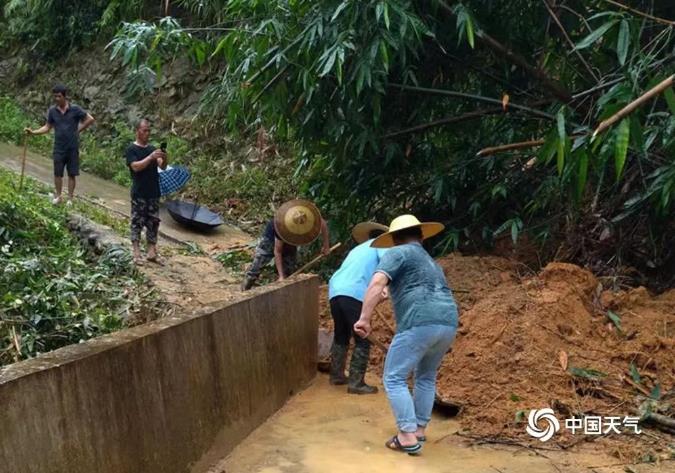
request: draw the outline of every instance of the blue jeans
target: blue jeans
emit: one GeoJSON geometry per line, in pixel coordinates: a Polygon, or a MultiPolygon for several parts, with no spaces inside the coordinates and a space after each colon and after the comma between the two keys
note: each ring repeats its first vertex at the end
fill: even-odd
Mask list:
{"type": "Polygon", "coordinates": [[[416,431],[418,425],[424,427],[429,423],[434,402],[437,372],[443,358],[454,341],[457,328],[453,326],[437,325],[430,325],[411,328],[395,335],[393,339],[385,360],[383,382],[399,431],[412,433],[416,431]],[[414,374],[414,392],[412,396],[408,388],[407,379],[412,371],[414,374]]]}

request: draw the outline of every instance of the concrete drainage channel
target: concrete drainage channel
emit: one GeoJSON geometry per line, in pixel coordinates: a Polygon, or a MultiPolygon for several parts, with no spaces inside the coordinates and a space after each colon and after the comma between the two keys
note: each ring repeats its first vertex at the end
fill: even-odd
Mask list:
{"type": "Polygon", "coordinates": [[[0,373],[0,472],[5,473],[138,473],[185,473],[200,465],[208,468],[211,459],[224,455],[286,402],[291,395],[306,387],[316,374],[318,315],[318,277],[301,275],[292,282],[266,290],[257,290],[237,301],[200,313],[169,317],[45,354],[34,359],[7,366],[0,373]],[[211,451],[217,441],[218,451],[211,451]]]}

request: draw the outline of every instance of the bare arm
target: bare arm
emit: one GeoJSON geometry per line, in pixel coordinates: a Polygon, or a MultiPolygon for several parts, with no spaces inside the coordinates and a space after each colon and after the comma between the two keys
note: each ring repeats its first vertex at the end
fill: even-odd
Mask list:
{"type": "Polygon", "coordinates": [[[28,134],[35,135],[42,135],[47,133],[52,129],[52,125],[46,122],[43,126],[36,130],[32,130],[32,129],[27,127],[23,130],[28,134]]]}
{"type": "Polygon", "coordinates": [[[139,161],[132,162],[129,166],[135,172],[139,172],[147,168],[153,161],[163,159],[164,153],[160,150],[154,150],[150,155],[143,159],[139,161]]]}
{"type": "Polygon", "coordinates": [[[330,238],[328,228],[326,221],[322,218],[321,224],[322,246],[322,250],[321,250],[323,255],[327,255],[330,251],[330,238]]]}
{"type": "Polygon", "coordinates": [[[381,301],[385,299],[385,290],[389,282],[388,276],[380,272],[376,272],[373,276],[368,287],[363,303],[359,320],[354,325],[354,331],[363,338],[367,337],[371,333],[372,329],[370,322],[375,308],[381,301]]]}
{"type": "Polygon", "coordinates": [[[282,240],[275,238],[274,249],[274,259],[276,268],[279,276],[279,281],[284,280],[287,275],[284,274],[283,263],[283,250],[284,244],[282,240]]]}
{"type": "Polygon", "coordinates": [[[91,114],[87,113],[85,119],[79,124],[78,129],[78,133],[80,133],[90,126],[90,125],[94,123],[95,119],[94,118],[91,114]]]}

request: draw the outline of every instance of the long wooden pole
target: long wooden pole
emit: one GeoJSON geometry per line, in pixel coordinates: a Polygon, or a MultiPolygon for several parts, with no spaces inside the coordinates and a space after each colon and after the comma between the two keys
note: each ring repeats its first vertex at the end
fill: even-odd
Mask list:
{"type": "Polygon", "coordinates": [[[594,138],[620,120],[631,113],[654,97],[673,85],[675,80],[675,75],[672,75],[654,87],[613,115],[599,124],[597,128],[593,133],[592,138],[594,138]]]}
{"type": "Polygon", "coordinates": [[[322,259],[337,249],[342,246],[342,243],[337,243],[330,248],[327,254],[322,254],[316,257],[309,262],[293,273],[288,277],[292,277],[296,275],[304,272],[316,264],[322,259]]]}
{"type": "Polygon", "coordinates": [[[480,157],[487,156],[501,152],[519,149],[537,147],[543,145],[545,142],[545,140],[533,140],[529,141],[514,143],[492,147],[485,148],[479,151],[476,156],[480,157]]]}
{"type": "Polygon", "coordinates": [[[24,137],[23,151],[22,158],[21,170],[19,188],[19,192],[21,192],[23,184],[24,177],[25,171],[26,158],[27,152],[28,134],[25,134],[24,137]]]}

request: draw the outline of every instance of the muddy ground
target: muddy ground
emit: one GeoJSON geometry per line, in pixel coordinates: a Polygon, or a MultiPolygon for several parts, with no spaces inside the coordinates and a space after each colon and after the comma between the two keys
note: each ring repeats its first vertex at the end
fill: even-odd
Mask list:
{"type": "MultiPolygon", "coordinates": [[[[675,383],[675,290],[656,296],[641,288],[620,292],[609,291],[589,272],[571,264],[551,263],[536,275],[521,264],[503,258],[487,257],[468,257],[454,254],[439,260],[460,306],[460,327],[452,350],[445,358],[439,373],[438,396],[461,406],[459,420],[464,432],[477,438],[533,444],[537,442],[525,432],[529,410],[552,406],[560,419],[576,416],[635,416],[647,410],[674,418],[675,383]]],[[[675,436],[645,424],[642,435],[572,435],[564,428],[548,445],[562,449],[589,442],[623,461],[665,460],[675,457],[675,436]]],[[[389,301],[378,308],[374,321],[376,337],[387,344],[391,341],[395,322],[389,301]]],[[[381,350],[372,348],[371,371],[381,375],[384,356],[381,350]]],[[[322,327],[332,327],[325,289],[322,293],[322,327]]]]}

